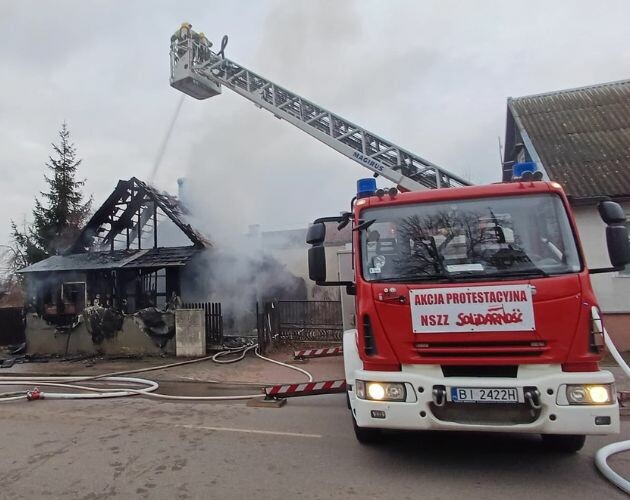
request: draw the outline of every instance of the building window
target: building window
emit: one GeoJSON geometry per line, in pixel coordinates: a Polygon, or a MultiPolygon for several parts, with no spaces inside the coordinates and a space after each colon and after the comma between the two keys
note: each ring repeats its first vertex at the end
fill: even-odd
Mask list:
{"type": "Polygon", "coordinates": [[[62,283],[61,290],[62,301],[64,306],[64,310],[66,314],[80,314],[86,306],[86,289],[85,282],[67,282],[62,283]]]}
{"type": "Polygon", "coordinates": [[[142,282],[140,308],[154,307],[163,308],[166,306],[167,297],[166,290],[166,269],[163,268],[156,271],[150,271],[142,276],[142,282]]]}

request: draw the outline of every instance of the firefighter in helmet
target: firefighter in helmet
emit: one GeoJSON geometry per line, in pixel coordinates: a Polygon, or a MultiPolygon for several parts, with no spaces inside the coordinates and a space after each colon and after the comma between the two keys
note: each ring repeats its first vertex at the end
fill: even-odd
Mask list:
{"type": "Polygon", "coordinates": [[[183,56],[187,49],[187,41],[191,36],[192,29],[192,25],[187,22],[183,22],[180,27],[171,37],[171,47],[177,47],[177,53],[179,57],[183,56]]]}
{"type": "Polygon", "coordinates": [[[171,42],[180,41],[184,41],[190,37],[192,25],[187,22],[183,22],[180,27],[171,37],[171,42]]]}
{"type": "Polygon", "coordinates": [[[200,62],[203,62],[209,59],[210,51],[212,44],[207,38],[203,32],[198,33],[198,57],[200,62]]]}

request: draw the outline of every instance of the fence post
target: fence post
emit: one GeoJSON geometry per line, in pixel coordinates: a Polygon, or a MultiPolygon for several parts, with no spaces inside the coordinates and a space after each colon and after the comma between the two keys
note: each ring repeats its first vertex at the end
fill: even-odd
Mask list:
{"type": "Polygon", "coordinates": [[[187,309],[199,309],[203,311],[206,340],[207,345],[223,343],[223,321],[221,303],[215,302],[199,302],[197,303],[186,303],[182,304],[182,308],[187,309]]]}

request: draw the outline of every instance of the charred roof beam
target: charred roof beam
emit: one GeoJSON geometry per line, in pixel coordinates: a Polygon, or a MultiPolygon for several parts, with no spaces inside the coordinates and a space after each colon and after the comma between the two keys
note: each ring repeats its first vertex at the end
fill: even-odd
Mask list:
{"type": "Polygon", "coordinates": [[[128,203],[127,207],[117,220],[111,222],[111,231],[103,238],[103,246],[110,244],[117,235],[122,233],[122,231],[128,227],[134,228],[133,218],[142,208],[147,201],[144,192],[138,192],[134,198],[128,203]]]}

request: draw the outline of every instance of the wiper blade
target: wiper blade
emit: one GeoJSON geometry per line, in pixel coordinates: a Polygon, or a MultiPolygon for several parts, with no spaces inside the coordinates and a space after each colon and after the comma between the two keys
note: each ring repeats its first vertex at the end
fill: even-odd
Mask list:
{"type": "Polygon", "coordinates": [[[358,225],[353,228],[353,231],[361,231],[366,229],[376,222],[376,219],[373,219],[369,220],[365,220],[361,221],[358,225]]]}
{"type": "Polygon", "coordinates": [[[396,277],[377,279],[372,282],[385,282],[406,283],[410,283],[426,281],[436,281],[445,280],[452,281],[451,277],[447,275],[419,275],[421,276],[405,277],[396,277]]]}
{"type": "Polygon", "coordinates": [[[511,270],[500,272],[491,273],[487,273],[486,276],[499,276],[503,277],[526,276],[537,276],[548,277],[549,275],[547,272],[539,268],[527,268],[529,269],[515,270],[511,270]]]}

